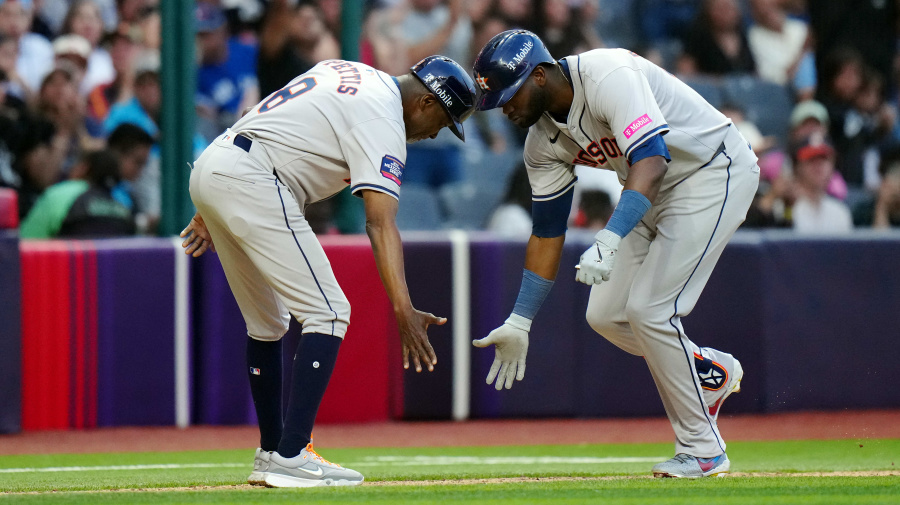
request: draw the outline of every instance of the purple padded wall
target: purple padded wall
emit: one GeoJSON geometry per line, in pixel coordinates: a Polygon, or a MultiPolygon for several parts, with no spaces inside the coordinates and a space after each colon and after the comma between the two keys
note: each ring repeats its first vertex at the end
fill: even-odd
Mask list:
{"type": "Polygon", "coordinates": [[[0,406],[0,433],[13,433],[21,430],[21,316],[21,289],[19,239],[17,230],[0,230],[0,294],[0,357],[0,406]]]}
{"type": "Polygon", "coordinates": [[[96,240],[98,276],[99,369],[98,374],[98,426],[145,425],[171,425],[175,423],[174,344],[174,269],[175,253],[170,240],[147,239],[96,240]]]}

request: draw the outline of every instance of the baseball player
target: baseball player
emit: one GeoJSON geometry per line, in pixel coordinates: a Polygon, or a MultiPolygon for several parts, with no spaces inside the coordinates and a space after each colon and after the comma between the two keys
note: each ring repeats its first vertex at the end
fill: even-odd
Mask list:
{"type": "Polygon", "coordinates": [[[677,78],[637,55],[623,49],[599,49],[555,61],[537,36],[521,29],[498,34],[481,50],[474,64],[475,81],[484,92],[477,105],[479,111],[500,107],[513,123],[528,129],[524,157],[533,195],[533,232],[528,243],[522,284],[514,309],[504,324],[473,344],[481,348],[494,344],[496,357],[486,380],[500,389],[523,379],[530,325],[557,275],[576,178],[572,166],[577,164],[615,171],[624,187],[620,200],[607,225],[581,257],[574,273],[578,281],[592,286],[586,316],[590,326],[622,350],[646,359],[676,436],[676,457],[653,467],[654,476],[696,477],[726,474],[731,467],[715,420],[723,400],[738,389],[743,372],[738,361],[724,352],[694,345],[685,334],[680,319],[691,312],[726,243],[744,219],[759,180],[755,155],[730,121],[677,78]]]}
{"type": "Polygon", "coordinates": [[[262,101],[218,138],[198,158],[190,176],[190,194],[198,212],[183,232],[185,252],[196,257],[214,246],[247,326],[247,366],[261,437],[249,482],[274,487],[305,487],[331,485],[357,485],[364,480],[360,473],[323,460],[313,449],[311,436],[314,419],[332,372],[350,317],[350,306],[334,276],[328,260],[304,216],[306,205],[331,197],[349,185],[353,194],[364,199],[367,229],[380,276],[394,308],[402,345],[404,369],[411,359],[417,373],[425,366],[430,372],[438,361],[425,333],[429,324],[443,325],[447,319],[414,309],[405,282],[401,241],[395,222],[408,143],[434,137],[445,126],[464,141],[463,121],[474,111],[476,93],[472,79],[456,62],[441,56],[431,56],[414,65],[410,73],[395,78],[361,63],[338,60],[323,61],[262,101]],[[303,325],[303,335],[294,358],[291,389],[286,415],[282,421],[281,341],[292,315],[303,325]]]}

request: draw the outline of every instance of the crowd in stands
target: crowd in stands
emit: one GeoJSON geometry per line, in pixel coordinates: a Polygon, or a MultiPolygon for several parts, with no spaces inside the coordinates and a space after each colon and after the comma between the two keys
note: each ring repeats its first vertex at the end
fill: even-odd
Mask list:
{"type": "MultiPolygon", "coordinates": [[[[900,116],[898,112],[898,2],[889,0],[366,0],[358,59],[395,76],[427,55],[443,53],[469,68],[482,45],[496,33],[513,27],[536,31],[556,58],[601,47],[625,47],[659,64],[682,79],[734,121],[760,157],[761,185],[744,227],[783,227],[805,232],[842,232],[861,227],[900,227],[900,116]]],[[[160,215],[159,117],[161,108],[159,0],[0,0],[0,185],[18,192],[22,236],[28,238],[154,234],[160,215]]],[[[240,116],[242,111],[320,61],[340,57],[341,0],[196,0],[194,11],[197,69],[195,150],[199,150],[240,116]]],[[[526,237],[530,229],[530,189],[521,163],[524,134],[496,110],[472,116],[464,145],[448,132],[409,147],[398,221],[402,229],[489,229],[508,237],[526,237]]],[[[605,225],[621,189],[613,173],[579,166],[579,189],[569,228],[598,229],[605,225]]],[[[310,205],[306,215],[317,233],[354,231],[339,218],[348,200],[339,198],[310,205]]]]}

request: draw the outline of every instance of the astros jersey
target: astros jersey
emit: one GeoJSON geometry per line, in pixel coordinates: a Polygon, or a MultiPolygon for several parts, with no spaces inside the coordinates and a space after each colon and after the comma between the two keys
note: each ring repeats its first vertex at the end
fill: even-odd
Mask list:
{"type": "Polygon", "coordinates": [[[529,130],[525,146],[525,160],[535,201],[549,200],[563,193],[575,183],[574,164],[614,170],[623,184],[627,180],[632,157],[636,149],[658,134],[662,134],[671,157],[661,190],[666,190],[690,175],[710,160],[725,137],[730,121],[679,79],[634,53],[623,49],[597,49],[578,55],[565,57],[575,95],[565,124],[558,123],[547,113],[529,130]]]}
{"type": "Polygon", "coordinates": [[[406,137],[399,89],[391,77],[364,64],[339,60],[327,60],[320,63],[265,99],[231,128],[231,134],[242,134],[263,145],[278,178],[291,189],[301,206],[330,197],[350,185],[354,194],[363,189],[372,189],[398,198],[406,156],[406,137]]]}

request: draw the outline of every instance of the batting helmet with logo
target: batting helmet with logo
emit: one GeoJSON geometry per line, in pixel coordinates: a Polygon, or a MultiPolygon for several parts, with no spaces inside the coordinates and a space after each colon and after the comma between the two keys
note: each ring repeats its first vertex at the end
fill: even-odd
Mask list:
{"type": "Polygon", "coordinates": [[[505,31],[493,37],[482,49],[476,58],[473,69],[475,80],[483,93],[477,105],[478,110],[487,110],[503,106],[518,90],[536,67],[543,63],[555,63],[554,59],[538,36],[529,31],[520,29],[505,31]]]}
{"type": "Polygon", "coordinates": [[[461,66],[451,59],[443,56],[429,56],[422,60],[411,68],[412,73],[436,96],[453,121],[449,128],[457,137],[464,141],[465,137],[462,122],[475,111],[476,88],[471,78],[461,66]]]}

